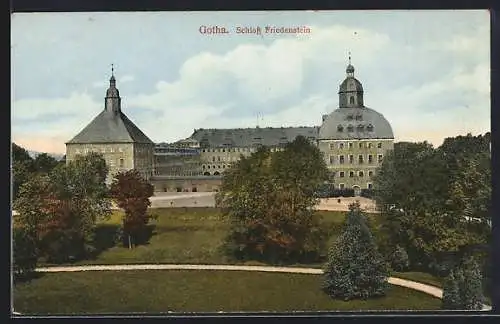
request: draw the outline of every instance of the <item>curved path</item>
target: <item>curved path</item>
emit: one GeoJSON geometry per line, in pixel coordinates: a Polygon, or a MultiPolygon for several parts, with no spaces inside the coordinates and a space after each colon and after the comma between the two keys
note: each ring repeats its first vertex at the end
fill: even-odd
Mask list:
{"type": "MultiPolygon", "coordinates": [[[[324,270],[313,268],[283,267],[265,266],[251,266],[229,265],[213,265],[179,264],[137,264],[133,265],[95,265],[73,266],[49,267],[37,268],[36,272],[70,272],[93,271],[115,271],[138,270],[214,270],[237,271],[248,271],[271,272],[305,274],[322,274],[324,270]]],[[[404,279],[393,277],[389,277],[387,281],[391,284],[404,287],[426,293],[437,298],[442,298],[443,292],[441,288],[404,279]]],[[[491,306],[484,305],[483,310],[491,310],[491,306]]]]}

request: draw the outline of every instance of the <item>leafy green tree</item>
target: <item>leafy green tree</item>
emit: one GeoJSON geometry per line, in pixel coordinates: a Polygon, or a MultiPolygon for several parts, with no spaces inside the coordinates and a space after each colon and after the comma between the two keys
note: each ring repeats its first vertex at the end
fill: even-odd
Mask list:
{"type": "Polygon", "coordinates": [[[283,262],[305,258],[316,258],[323,242],[324,232],[319,225],[318,219],[314,217],[313,208],[317,201],[313,192],[327,179],[327,171],[318,149],[302,137],[298,137],[280,152],[271,152],[267,147],[262,147],[249,157],[243,157],[229,170],[225,173],[221,189],[217,196],[217,205],[221,207],[223,213],[230,219],[231,227],[227,240],[226,247],[230,254],[242,259],[264,259],[274,262],[283,262]]]}
{"type": "Polygon", "coordinates": [[[41,173],[35,175],[22,185],[18,198],[14,203],[14,209],[19,213],[16,217],[16,222],[24,227],[30,233],[35,233],[38,248],[41,256],[52,262],[63,262],[75,258],[83,257],[94,250],[93,237],[97,220],[104,219],[110,215],[110,204],[105,183],[107,169],[104,161],[100,155],[92,154],[87,156],[81,157],[66,165],[60,165],[47,175],[41,173]]]}
{"type": "Polygon", "coordinates": [[[399,244],[408,252],[411,265],[420,263],[430,265],[435,268],[444,262],[442,256],[449,252],[457,252],[468,246],[487,243],[491,234],[489,213],[491,200],[491,172],[488,136],[447,138],[443,145],[436,150],[426,143],[396,143],[394,150],[386,157],[375,179],[376,197],[377,204],[382,212],[382,223],[380,239],[382,251],[387,255],[392,253],[393,247],[399,244]]]}
{"type": "Polygon", "coordinates": [[[13,200],[17,199],[21,185],[27,181],[35,170],[34,162],[27,151],[23,148],[19,146],[12,142],[12,149],[11,153],[12,161],[12,181],[13,189],[12,193],[13,200]]]}
{"type": "Polygon", "coordinates": [[[148,215],[147,210],[151,203],[149,199],[153,194],[153,186],[140,176],[140,174],[137,170],[134,169],[116,174],[113,180],[110,191],[112,197],[120,208],[124,210],[125,214],[123,218],[123,235],[128,238],[128,243],[130,249],[144,237],[146,227],[151,217],[148,215]]]}
{"type": "Polygon", "coordinates": [[[349,206],[349,211],[343,226],[343,231],[331,248],[325,268],[324,273],[323,290],[333,298],[346,300],[355,299],[365,299],[385,295],[388,285],[387,278],[389,273],[388,268],[382,256],[378,251],[374,238],[368,225],[366,217],[360,209],[359,203],[354,203],[349,206]]]}
{"type": "Polygon", "coordinates": [[[37,172],[48,173],[51,171],[59,164],[57,160],[51,156],[46,153],[42,153],[38,155],[37,155],[35,159],[34,160],[34,167],[36,171],[37,172]]]}

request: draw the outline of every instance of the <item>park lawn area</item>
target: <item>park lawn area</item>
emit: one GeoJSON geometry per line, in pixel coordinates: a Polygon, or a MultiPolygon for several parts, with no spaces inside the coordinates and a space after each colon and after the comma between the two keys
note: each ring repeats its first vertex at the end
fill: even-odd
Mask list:
{"type": "Polygon", "coordinates": [[[96,272],[46,273],[36,280],[16,284],[14,288],[14,309],[25,315],[36,314],[40,315],[89,314],[147,312],[173,312],[260,311],[324,311],[333,310],[344,311],[375,310],[438,310],[441,304],[440,300],[426,294],[405,288],[391,285],[385,297],[367,300],[355,300],[347,302],[332,299],[320,290],[322,276],[315,275],[233,271],[161,270],[149,270],[147,271],[122,271],[118,272],[104,271],[96,272]]]}
{"type": "MultiPolygon", "coordinates": [[[[214,264],[235,264],[239,263],[225,255],[221,249],[225,237],[229,229],[229,223],[222,215],[219,209],[200,207],[196,208],[164,208],[152,209],[148,211],[158,217],[150,222],[154,231],[148,243],[131,249],[112,243],[114,234],[120,225],[122,215],[122,211],[114,211],[110,219],[98,225],[97,232],[102,250],[95,259],[83,260],[74,263],[79,265],[88,264],[130,264],[153,263],[214,264]]],[[[322,222],[330,229],[330,242],[340,233],[342,223],[345,218],[345,212],[331,211],[320,211],[316,214],[322,218],[322,222]]],[[[262,265],[258,262],[248,262],[244,264],[262,265]]],[[[51,264],[40,263],[40,267],[51,264]]],[[[321,264],[313,265],[306,266],[322,266],[321,264]]]]}

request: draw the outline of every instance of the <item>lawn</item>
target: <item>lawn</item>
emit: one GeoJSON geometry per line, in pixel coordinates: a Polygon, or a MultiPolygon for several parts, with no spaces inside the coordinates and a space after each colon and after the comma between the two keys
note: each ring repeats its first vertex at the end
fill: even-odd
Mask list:
{"type": "Polygon", "coordinates": [[[269,311],[386,310],[435,310],[440,308],[440,300],[419,292],[396,286],[391,286],[386,297],[369,300],[358,300],[347,302],[332,299],[320,290],[321,276],[315,275],[225,271],[151,271],[90,272],[43,274],[38,279],[23,283],[18,283],[14,288],[14,309],[24,314],[60,314],[156,312],[176,311],[181,312],[248,311],[269,311]]]}
{"type": "MultiPolygon", "coordinates": [[[[121,221],[122,211],[115,211],[109,220],[98,225],[97,233],[102,251],[92,260],[83,260],[75,263],[80,264],[122,264],[155,263],[232,264],[237,262],[226,257],[221,250],[221,246],[229,228],[228,223],[217,208],[198,208],[176,208],[150,209],[152,213],[159,217],[151,222],[153,234],[147,245],[140,245],[133,249],[115,245],[112,241],[113,236],[121,221]]],[[[317,212],[317,217],[321,217],[323,222],[330,230],[330,242],[340,233],[340,226],[345,217],[345,212],[331,211],[317,212]]],[[[259,264],[254,261],[250,264],[259,264]]]]}

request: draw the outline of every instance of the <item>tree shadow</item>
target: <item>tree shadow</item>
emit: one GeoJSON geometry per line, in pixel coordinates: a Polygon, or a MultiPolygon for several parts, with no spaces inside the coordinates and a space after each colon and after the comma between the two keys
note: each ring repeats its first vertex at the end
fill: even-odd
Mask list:
{"type": "Polygon", "coordinates": [[[94,237],[94,249],[92,253],[88,256],[92,259],[97,258],[99,254],[100,254],[106,250],[111,248],[115,246],[119,239],[119,235],[120,225],[112,224],[101,224],[96,227],[94,237]]]}

